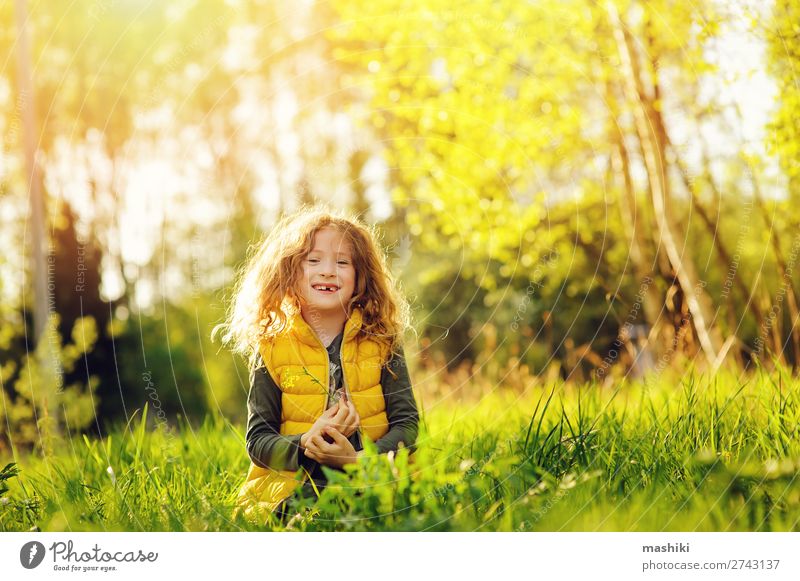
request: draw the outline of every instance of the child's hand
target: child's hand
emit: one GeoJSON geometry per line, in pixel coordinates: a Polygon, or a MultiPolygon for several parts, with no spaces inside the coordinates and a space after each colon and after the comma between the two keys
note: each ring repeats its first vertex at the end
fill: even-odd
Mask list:
{"type": "Polygon", "coordinates": [[[342,397],[339,401],[339,405],[347,410],[344,420],[338,424],[333,422],[329,425],[335,428],[347,438],[360,427],[360,417],[353,403],[348,398],[346,392],[343,392],[342,397]]]}
{"type": "Polygon", "coordinates": [[[322,429],[321,434],[315,434],[310,437],[304,452],[306,456],[324,465],[341,469],[344,465],[357,462],[358,454],[348,439],[334,427],[327,426],[322,429]],[[331,437],[333,442],[329,443],[322,437],[327,435],[331,437]]]}
{"type": "Polygon", "coordinates": [[[326,410],[316,421],[309,430],[301,436],[300,442],[301,448],[306,448],[310,437],[314,435],[320,435],[326,426],[335,428],[346,437],[348,437],[357,430],[360,424],[360,417],[356,410],[354,405],[345,397],[339,400],[338,404],[326,410]]]}

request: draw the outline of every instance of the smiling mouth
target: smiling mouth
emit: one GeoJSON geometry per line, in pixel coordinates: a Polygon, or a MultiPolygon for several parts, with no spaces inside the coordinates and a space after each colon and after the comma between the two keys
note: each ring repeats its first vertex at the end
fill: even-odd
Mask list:
{"type": "Polygon", "coordinates": [[[330,285],[318,284],[311,287],[324,294],[333,294],[339,290],[339,287],[335,285],[330,285]]]}

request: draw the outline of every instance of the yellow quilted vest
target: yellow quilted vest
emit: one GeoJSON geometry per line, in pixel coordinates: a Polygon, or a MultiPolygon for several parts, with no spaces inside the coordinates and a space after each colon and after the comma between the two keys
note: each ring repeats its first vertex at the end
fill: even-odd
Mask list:
{"type": "MultiPolygon", "coordinates": [[[[283,333],[262,342],[260,350],[266,368],[281,391],[282,415],[280,429],[281,435],[294,435],[306,432],[324,411],[327,400],[329,373],[328,352],[299,312],[291,317],[283,333]]],[[[356,307],[346,322],[340,353],[345,388],[360,417],[361,432],[374,441],[388,432],[388,421],[380,378],[382,367],[388,356],[388,347],[370,338],[355,340],[362,323],[362,311],[356,307]]],[[[271,512],[309,476],[303,468],[297,471],[282,471],[261,468],[251,462],[246,479],[239,492],[236,511],[242,511],[246,517],[262,520],[267,512],[271,512]]]]}

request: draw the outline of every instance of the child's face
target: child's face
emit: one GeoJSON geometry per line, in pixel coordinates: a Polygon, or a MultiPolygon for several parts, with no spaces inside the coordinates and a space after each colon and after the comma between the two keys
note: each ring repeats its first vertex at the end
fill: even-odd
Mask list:
{"type": "Polygon", "coordinates": [[[302,270],[299,282],[299,292],[306,308],[325,312],[345,310],[354,292],[356,275],[352,257],[352,247],[343,234],[334,228],[323,228],[314,235],[312,250],[302,261],[302,270]],[[333,285],[334,291],[320,289],[326,285],[333,285]]]}

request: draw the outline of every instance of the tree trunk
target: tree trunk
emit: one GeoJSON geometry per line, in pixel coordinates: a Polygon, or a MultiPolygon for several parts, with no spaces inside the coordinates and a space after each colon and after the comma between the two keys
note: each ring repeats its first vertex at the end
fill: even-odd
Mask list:
{"type": "MultiPolygon", "coordinates": [[[[655,274],[656,260],[649,251],[644,223],[644,212],[637,208],[636,193],[630,170],[630,161],[623,134],[615,122],[616,131],[612,131],[611,140],[613,144],[612,157],[612,165],[615,173],[622,177],[622,195],[618,201],[623,223],[631,245],[630,255],[642,295],[644,318],[649,328],[645,348],[650,350],[656,360],[662,351],[662,343],[657,340],[663,325],[661,314],[664,306],[664,302],[655,284],[655,274]]],[[[613,120],[618,118],[616,103],[610,89],[607,88],[607,100],[613,120]]],[[[669,332],[665,343],[670,344],[675,329],[667,325],[669,332]]]]}
{"type": "Polygon", "coordinates": [[[675,241],[674,226],[667,211],[670,196],[667,175],[667,165],[664,153],[665,139],[659,134],[660,114],[645,93],[638,67],[637,56],[615,6],[609,1],[606,6],[621,60],[625,91],[632,104],[637,133],[643,149],[655,215],[661,241],[684,294],[699,341],[709,365],[714,366],[722,348],[722,341],[713,327],[709,327],[712,311],[710,301],[697,274],[691,257],[682,255],[675,241]]]}
{"type": "Polygon", "coordinates": [[[45,239],[44,222],[44,205],[41,174],[36,159],[37,146],[39,135],[36,127],[35,110],[35,98],[31,76],[30,51],[27,29],[28,17],[25,0],[15,0],[15,12],[18,37],[17,48],[18,65],[19,103],[22,110],[24,150],[29,196],[31,227],[31,259],[34,294],[34,342],[37,346],[44,335],[48,317],[47,262],[44,250],[45,239]]]}
{"type": "MultiPolygon", "coordinates": [[[[733,264],[732,257],[726,245],[718,234],[716,222],[710,216],[701,203],[695,188],[688,178],[687,170],[674,146],[668,141],[670,147],[675,157],[685,188],[690,196],[694,208],[707,230],[712,239],[715,248],[721,260],[727,265],[733,264]]],[[[759,327],[764,323],[764,316],[756,300],[753,299],[753,293],[742,277],[740,270],[737,266],[732,275],[733,281],[739,291],[744,302],[753,315],[759,327]]],[[[716,197],[719,198],[719,192],[709,172],[706,177],[716,197]]]]}
{"type": "Polygon", "coordinates": [[[46,239],[44,220],[45,212],[41,172],[36,159],[39,136],[35,115],[35,96],[31,76],[30,49],[27,31],[28,15],[25,0],[15,0],[16,27],[18,35],[17,42],[19,101],[22,109],[24,150],[29,191],[31,230],[31,271],[34,289],[34,329],[33,336],[36,347],[36,357],[43,378],[42,392],[36,394],[42,406],[42,416],[38,421],[46,456],[52,452],[51,443],[60,433],[56,414],[58,403],[55,397],[62,387],[61,367],[46,335],[49,328],[50,293],[47,280],[49,263],[44,250],[46,239]]]}
{"type": "MultiPolygon", "coordinates": [[[[793,368],[795,372],[800,366],[800,317],[800,302],[793,283],[791,277],[787,275],[787,267],[777,235],[772,234],[773,224],[763,200],[763,197],[753,164],[745,158],[748,177],[751,183],[755,202],[763,218],[765,224],[770,230],[770,240],[776,260],[780,279],[787,283],[787,301],[790,317],[794,359],[793,368]]],[[[733,103],[739,121],[743,121],[743,115],[739,103],[733,103]]],[[[778,346],[778,351],[782,353],[782,346],[778,346]]]]}
{"type": "MultiPolygon", "coordinates": [[[[787,273],[787,265],[777,236],[774,230],[773,221],[764,202],[760,186],[751,163],[747,162],[748,175],[753,189],[754,201],[759,210],[765,225],[769,230],[770,234],[769,238],[775,258],[778,271],[779,279],[787,288],[786,297],[790,317],[793,354],[793,370],[797,370],[800,365],[800,327],[800,308],[798,304],[798,299],[792,279],[787,273]]],[[[776,346],[776,353],[782,354],[782,344],[780,340],[776,346]]]]}

